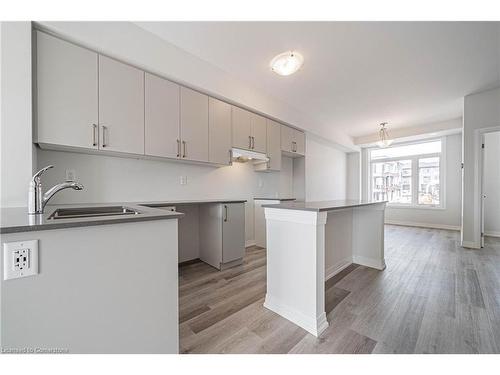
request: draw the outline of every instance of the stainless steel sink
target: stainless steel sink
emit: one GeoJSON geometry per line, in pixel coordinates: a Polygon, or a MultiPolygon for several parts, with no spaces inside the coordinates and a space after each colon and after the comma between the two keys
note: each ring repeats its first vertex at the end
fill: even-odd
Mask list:
{"type": "Polygon", "coordinates": [[[66,208],[56,209],[48,218],[49,220],[64,219],[84,218],[89,217],[110,216],[123,215],[136,215],[142,213],[138,211],[124,206],[105,206],[103,207],[98,207],[66,208]]]}

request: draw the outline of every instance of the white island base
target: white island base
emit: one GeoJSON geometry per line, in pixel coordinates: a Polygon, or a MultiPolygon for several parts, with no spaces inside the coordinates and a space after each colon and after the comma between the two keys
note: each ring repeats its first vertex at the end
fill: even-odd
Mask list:
{"type": "Polygon", "coordinates": [[[385,202],[331,201],[329,202],[293,202],[270,206],[265,206],[267,237],[267,291],[264,306],[291,321],[317,337],[328,327],[325,309],[325,281],[353,263],[381,270],[385,269],[384,252],[384,222],[385,202]]]}

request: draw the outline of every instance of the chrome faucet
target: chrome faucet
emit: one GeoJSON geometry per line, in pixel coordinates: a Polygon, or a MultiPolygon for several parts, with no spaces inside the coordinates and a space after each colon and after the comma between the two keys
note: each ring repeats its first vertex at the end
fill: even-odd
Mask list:
{"type": "Polygon", "coordinates": [[[46,170],[53,168],[53,165],[49,165],[36,173],[32,178],[29,185],[28,204],[28,214],[42,214],[45,206],[50,199],[58,192],[64,189],[71,188],[75,190],[81,190],[85,187],[79,183],[70,181],[58,184],[49,189],[45,194],[42,193],[41,176],[46,170]]]}

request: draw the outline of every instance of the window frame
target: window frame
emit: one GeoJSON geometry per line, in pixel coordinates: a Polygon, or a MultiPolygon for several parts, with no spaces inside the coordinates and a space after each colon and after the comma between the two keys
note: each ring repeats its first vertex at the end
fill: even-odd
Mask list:
{"type": "Polygon", "coordinates": [[[411,160],[412,164],[412,176],[411,180],[412,194],[412,204],[398,203],[393,203],[387,202],[387,206],[391,208],[401,208],[443,210],[446,208],[446,170],[445,166],[446,162],[446,137],[441,137],[437,138],[431,138],[423,140],[395,143],[392,147],[406,146],[406,145],[427,143],[437,141],[441,141],[441,153],[427,153],[409,156],[405,156],[377,159],[372,161],[370,153],[378,147],[371,147],[367,149],[368,169],[367,167],[368,177],[368,195],[370,201],[372,199],[373,181],[372,173],[373,169],[372,164],[377,163],[404,160],[411,160]],[[427,205],[418,203],[419,179],[419,159],[431,157],[439,157],[439,181],[440,185],[439,198],[439,205],[427,205]]]}

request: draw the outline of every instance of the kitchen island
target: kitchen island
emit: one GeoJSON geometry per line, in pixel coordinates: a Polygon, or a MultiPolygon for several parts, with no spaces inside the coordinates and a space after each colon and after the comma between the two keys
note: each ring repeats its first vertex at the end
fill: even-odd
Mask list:
{"type": "Polygon", "coordinates": [[[374,202],[359,200],[341,200],[337,201],[302,202],[292,201],[277,204],[263,205],[265,211],[267,239],[267,291],[264,306],[286,318],[317,337],[328,327],[325,309],[325,282],[350,264],[355,263],[380,270],[385,269],[384,250],[384,218],[386,202],[374,202]]]}
{"type": "Polygon", "coordinates": [[[126,203],[110,204],[91,204],[46,206],[45,214],[29,215],[26,208],[2,208],[0,229],[3,252],[8,255],[0,257],[0,267],[4,270],[0,285],[0,345],[3,350],[14,352],[21,350],[57,350],[62,353],[178,353],[178,220],[184,214],[126,203]],[[33,275],[7,279],[7,272],[13,267],[3,263],[14,258],[5,245],[18,249],[29,249],[25,272],[35,266],[33,275]],[[54,216],[54,212],[65,213],[68,217],[54,216]],[[115,211],[117,207],[123,210],[121,214],[115,211]]]}

